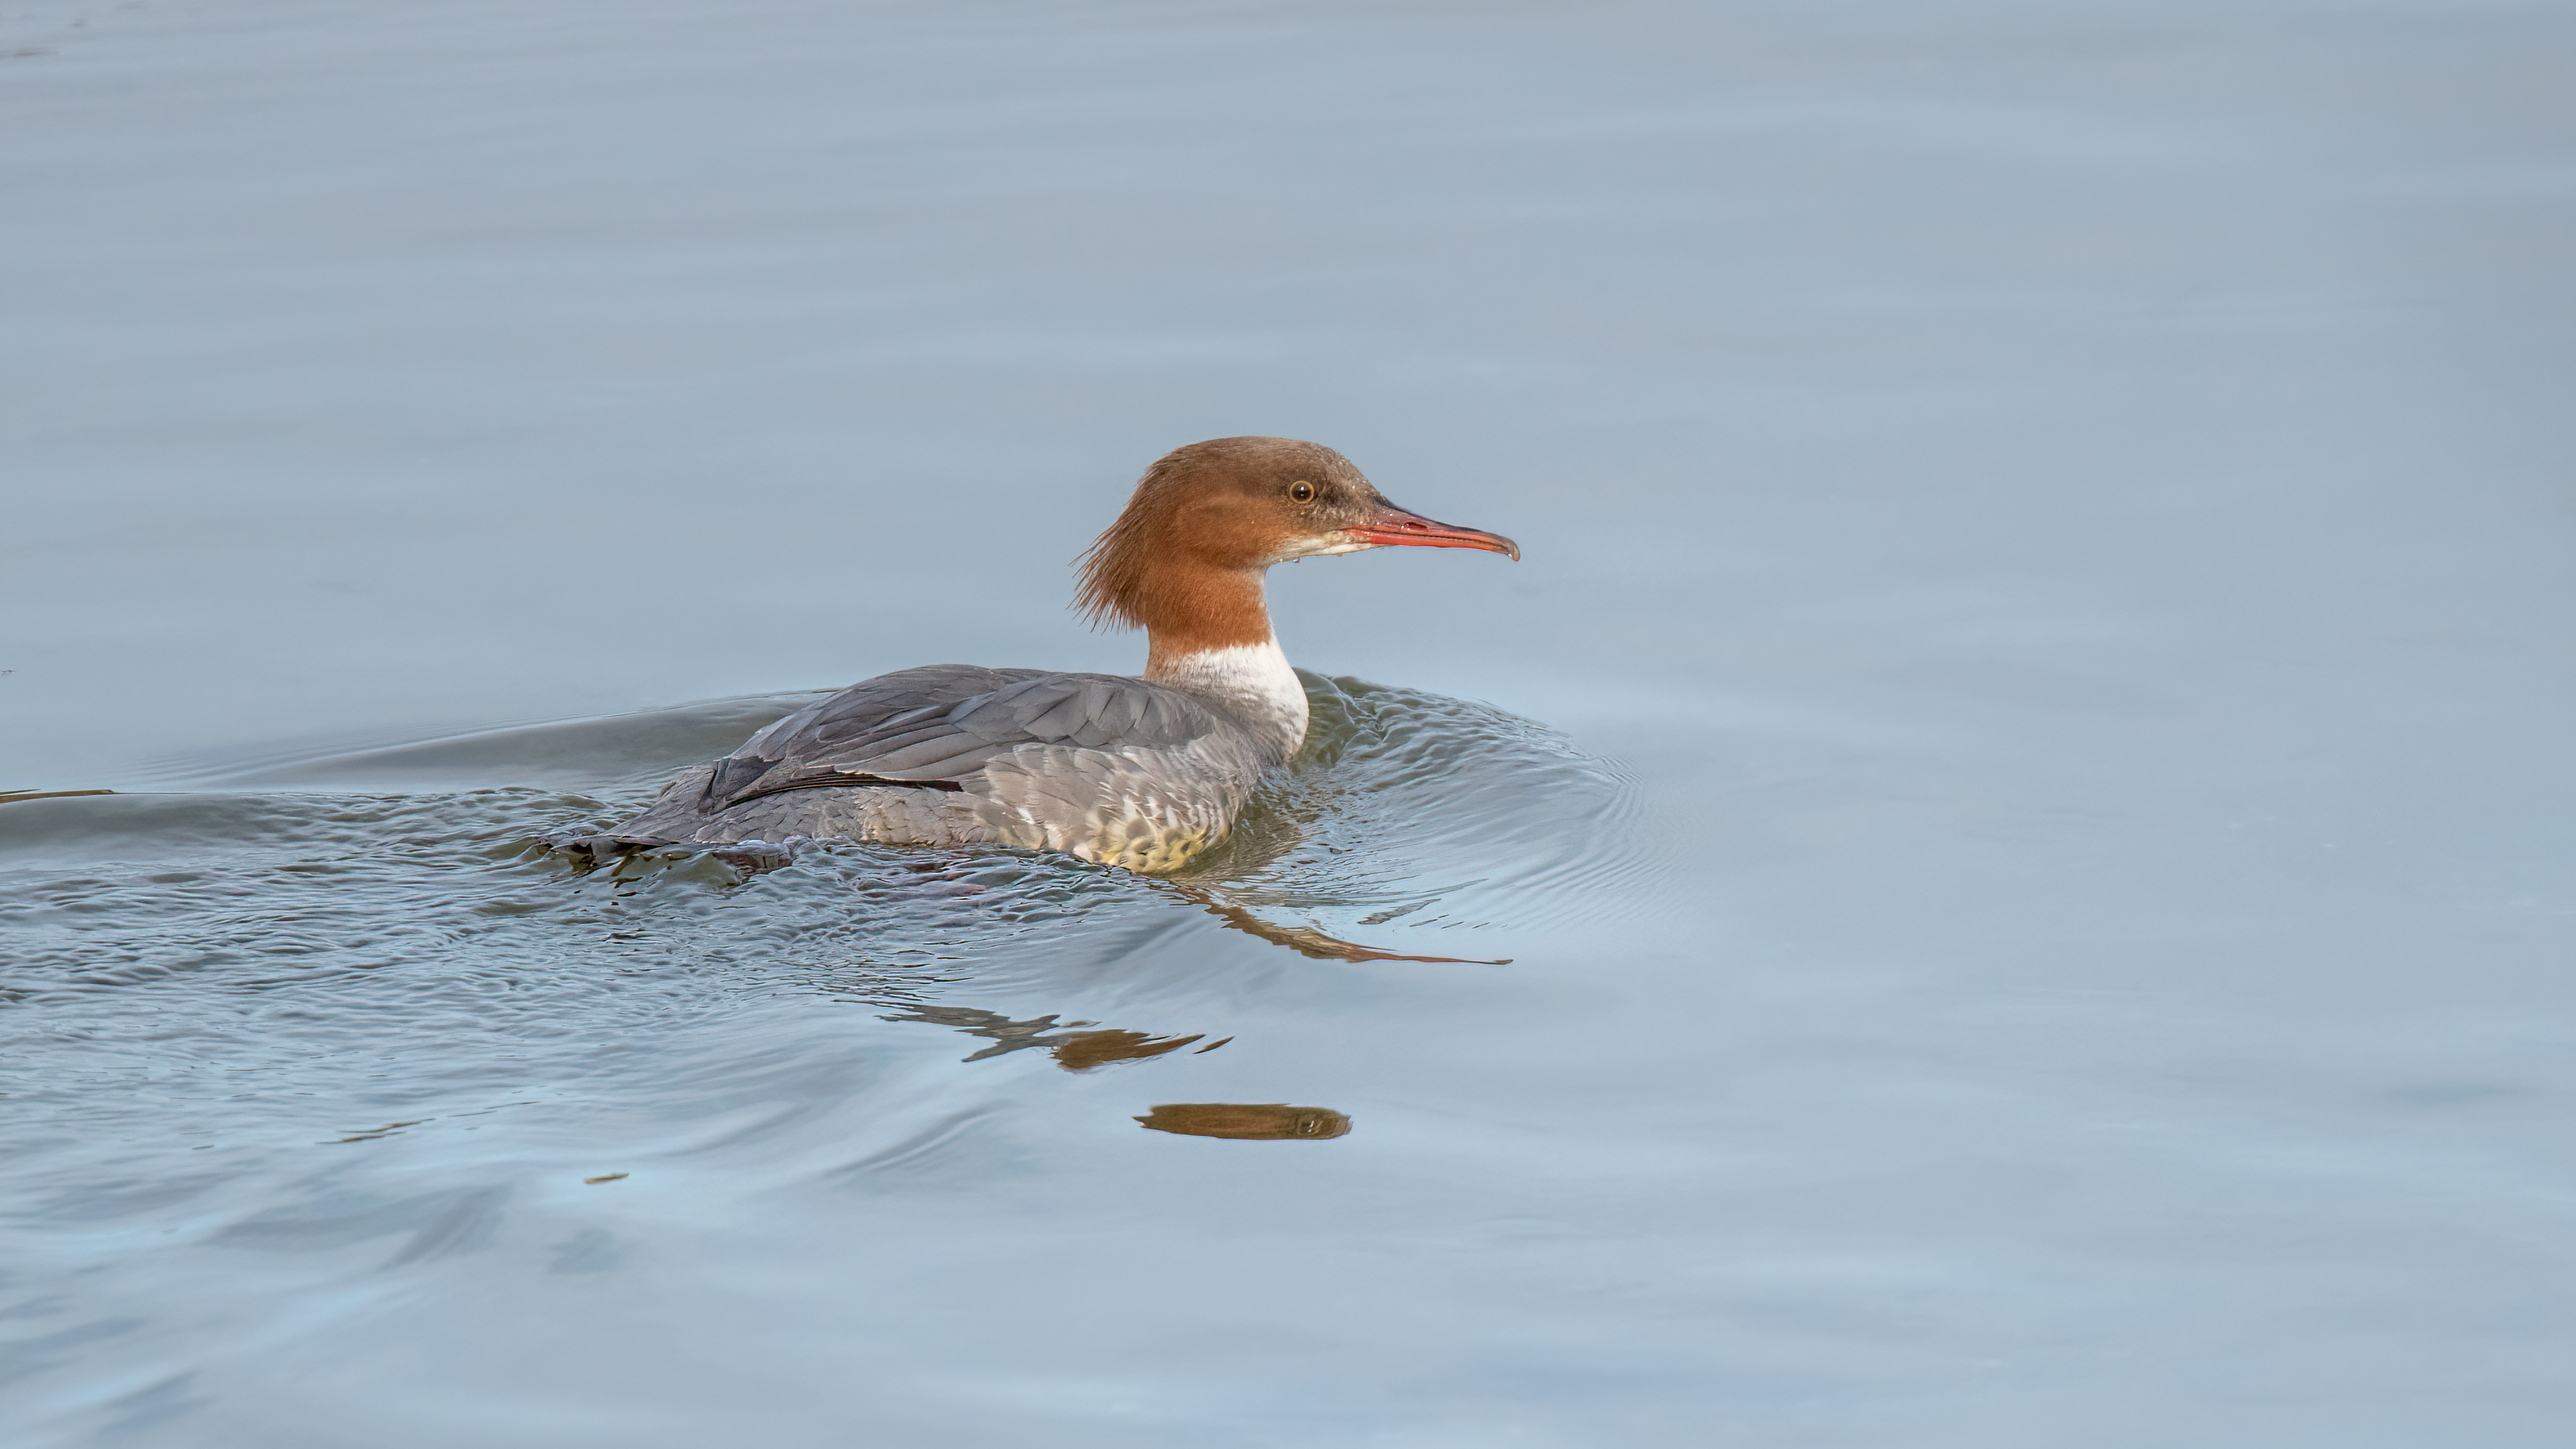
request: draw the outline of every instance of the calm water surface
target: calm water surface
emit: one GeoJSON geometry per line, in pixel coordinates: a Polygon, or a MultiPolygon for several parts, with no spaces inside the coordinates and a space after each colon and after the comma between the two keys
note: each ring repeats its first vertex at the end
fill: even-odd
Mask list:
{"type": "Polygon", "coordinates": [[[48,1446],[1698,1446],[2552,1446],[2576,1429],[2576,804],[2567,377],[2576,317],[2566,6],[2498,3],[801,4],[15,0],[0,12],[5,518],[0,534],[0,789],[119,792],[0,804],[1,1400],[13,1443],[48,1446]],[[581,876],[530,838],[611,817],[821,687],[933,660],[1132,670],[1140,647],[1070,620],[1065,566],[1163,449],[1240,431],[1333,443],[1408,507],[1520,538],[1528,562],[1400,550],[1279,570],[1273,606],[1317,701],[1318,735],[1225,851],[1167,882],[1036,856],[839,848],[758,873],[712,861],[581,876]]]}

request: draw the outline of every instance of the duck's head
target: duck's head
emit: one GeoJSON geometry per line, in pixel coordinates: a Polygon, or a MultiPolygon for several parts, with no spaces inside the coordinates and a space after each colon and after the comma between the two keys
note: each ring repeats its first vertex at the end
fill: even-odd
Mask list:
{"type": "Polygon", "coordinates": [[[1096,618],[1128,623],[1148,622],[1146,604],[1161,578],[1211,573],[1249,574],[1294,559],[1394,546],[1468,548],[1520,557],[1516,543],[1498,534],[1436,522],[1391,503],[1350,461],[1329,447],[1293,439],[1249,435],[1193,443],[1165,455],[1144,474],[1125,510],[1082,559],[1081,609],[1096,618]]]}

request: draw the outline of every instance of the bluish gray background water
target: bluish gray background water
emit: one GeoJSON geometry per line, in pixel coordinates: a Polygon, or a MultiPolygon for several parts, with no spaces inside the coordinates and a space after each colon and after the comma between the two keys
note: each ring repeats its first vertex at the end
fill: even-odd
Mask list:
{"type": "Polygon", "coordinates": [[[692,4],[10,3],[0,17],[6,457],[0,787],[134,793],[0,805],[0,920],[7,932],[5,1413],[31,1445],[1839,1445],[2561,1446],[2576,1423],[2576,982],[2569,539],[2576,228],[2566,5],[2460,3],[692,4]],[[1280,570],[1273,596],[1292,658],[1382,685],[1263,817],[1277,847],[1201,883],[1257,923],[1509,967],[1320,960],[1227,924],[1172,889],[1041,862],[830,856],[743,883],[710,868],[611,884],[519,852],[527,832],[608,812],[806,690],[930,660],[1133,669],[1138,645],[1072,623],[1065,565],[1164,448],[1240,431],[1330,442],[1409,507],[1519,537],[1529,560],[1389,552],[1280,570]],[[1230,1141],[1140,1128],[1165,1103],[1288,1103],[1348,1114],[1332,1140],[1230,1141]],[[1077,1031],[1180,1049],[1092,1063],[1077,1031]]]}

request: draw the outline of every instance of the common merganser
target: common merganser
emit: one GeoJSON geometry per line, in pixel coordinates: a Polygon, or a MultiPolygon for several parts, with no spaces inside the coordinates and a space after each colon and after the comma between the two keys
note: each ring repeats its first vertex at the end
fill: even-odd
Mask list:
{"type": "Polygon", "coordinates": [[[630,848],[806,839],[945,846],[977,844],[1053,850],[1139,872],[1168,872],[1223,839],[1265,770],[1285,764],[1303,744],[1309,718],[1304,690],[1273,635],[1262,592],[1267,568],[1294,559],[1392,546],[1470,548],[1520,557],[1515,543],[1494,533],[1442,524],[1393,505],[1340,453],[1309,441],[1235,436],[1190,444],[1165,455],[1145,473],[1125,509],[1081,559],[1077,607],[1094,622],[1147,630],[1149,659],[1141,677],[940,664],[873,677],[767,726],[729,756],[680,774],[645,813],[605,834],[561,842],[597,854],[630,848]]]}

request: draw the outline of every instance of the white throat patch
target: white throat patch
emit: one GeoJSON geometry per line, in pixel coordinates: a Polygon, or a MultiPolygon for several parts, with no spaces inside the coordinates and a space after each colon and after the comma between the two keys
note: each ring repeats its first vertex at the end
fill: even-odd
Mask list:
{"type": "Polygon", "coordinates": [[[1217,702],[1267,734],[1275,734],[1283,760],[1301,746],[1308,725],[1308,706],[1303,686],[1274,638],[1257,645],[1232,646],[1179,656],[1146,675],[1150,682],[1217,702]]]}

